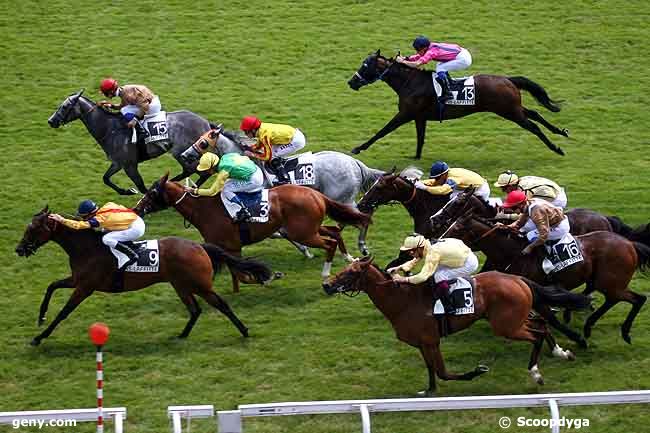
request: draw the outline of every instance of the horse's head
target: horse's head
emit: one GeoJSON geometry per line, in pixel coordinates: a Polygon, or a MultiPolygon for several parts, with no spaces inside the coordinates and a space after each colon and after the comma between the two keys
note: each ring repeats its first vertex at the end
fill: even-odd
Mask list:
{"type": "Polygon", "coordinates": [[[50,213],[48,205],[39,212],[33,216],[32,221],[28,224],[22,239],[18,244],[15,250],[18,255],[21,256],[28,257],[36,253],[39,248],[50,240],[57,223],[48,217],[50,213]]]}
{"type": "Polygon", "coordinates": [[[166,209],[169,205],[169,196],[167,192],[167,186],[173,183],[168,182],[169,172],[153,183],[151,187],[139,201],[132,210],[142,217],[150,213],[152,213],[166,209]]]}
{"type": "Polygon", "coordinates": [[[378,51],[368,56],[363,62],[361,66],[348,82],[348,85],[354,90],[358,90],[364,86],[372,83],[383,78],[390,68],[394,61],[381,56],[379,49],[378,51]]]}
{"type": "Polygon", "coordinates": [[[474,188],[470,187],[450,201],[436,213],[430,217],[430,224],[432,232],[435,237],[441,236],[457,219],[467,214],[474,209],[474,203],[473,198],[474,188]]]}
{"type": "Polygon", "coordinates": [[[367,256],[352,263],[327,281],[323,283],[323,288],[327,295],[333,295],[337,293],[357,292],[364,291],[363,282],[370,266],[373,260],[372,256],[367,256]]]}
{"type": "Polygon", "coordinates": [[[81,117],[81,110],[78,102],[80,97],[84,91],[82,88],[80,91],[71,95],[66,98],[52,115],[48,118],[48,124],[53,128],[57,128],[81,117]]]}
{"type": "Polygon", "coordinates": [[[384,174],[378,178],[374,185],[366,192],[358,204],[359,210],[366,213],[370,213],[379,206],[395,201],[406,203],[411,199],[415,192],[415,186],[411,180],[394,173],[394,168],[391,172],[384,174]]]}

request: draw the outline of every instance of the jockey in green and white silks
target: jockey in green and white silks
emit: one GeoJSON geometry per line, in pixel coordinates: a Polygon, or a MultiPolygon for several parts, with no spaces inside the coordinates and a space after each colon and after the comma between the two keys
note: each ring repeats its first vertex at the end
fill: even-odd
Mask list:
{"type": "Polygon", "coordinates": [[[230,215],[236,223],[244,221],[250,217],[250,213],[244,204],[236,195],[237,192],[244,192],[251,193],[263,190],[263,174],[260,168],[257,166],[246,156],[235,153],[228,153],[223,155],[221,159],[214,153],[206,153],[201,158],[196,171],[212,174],[217,173],[217,178],[211,187],[202,189],[193,188],[192,192],[200,196],[214,196],[221,192],[223,197],[230,202],[237,211],[230,215]]]}

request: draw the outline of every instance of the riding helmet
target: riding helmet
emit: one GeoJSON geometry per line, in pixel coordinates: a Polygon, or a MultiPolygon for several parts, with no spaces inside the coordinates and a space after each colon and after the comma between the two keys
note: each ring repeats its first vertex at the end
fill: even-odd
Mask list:
{"type": "Polygon", "coordinates": [[[436,178],[448,172],[449,168],[448,164],[442,161],[437,161],[431,166],[430,173],[430,178],[436,178]]]}
{"type": "Polygon", "coordinates": [[[260,128],[261,123],[260,119],[254,116],[247,116],[242,119],[240,126],[240,130],[245,131],[249,131],[260,128]]]}
{"type": "Polygon", "coordinates": [[[418,234],[414,234],[405,238],[403,244],[400,248],[401,251],[407,251],[424,246],[426,239],[424,236],[418,234]]]}
{"type": "Polygon", "coordinates": [[[509,170],[504,172],[503,172],[498,176],[497,180],[494,184],[494,186],[499,187],[503,187],[511,185],[517,185],[519,180],[517,174],[509,170]]]}
{"type": "Polygon", "coordinates": [[[106,78],[101,81],[100,86],[100,90],[105,96],[109,96],[109,93],[112,93],[117,89],[118,85],[117,80],[116,80],[112,78],[106,78]]]}
{"type": "Polygon", "coordinates": [[[424,48],[428,48],[431,42],[430,41],[427,37],[420,35],[414,39],[412,46],[417,51],[424,48]]]}
{"type": "Polygon", "coordinates": [[[524,191],[518,190],[514,190],[507,194],[504,204],[503,202],[503,208],[510,208],[518,205],[526,201],[527,197],[524,191]]]}
{"type": "Polygon", "coordinates": [[[219,162],[219,158],[216,154],[208,152],[202,155],[200,159],[199,163],[197,167],[197,171],[205,171],[217,166],[219,162]]]}
{"type": "Polygon", "coordinates": [[[93,213],[97,211],[98,207],[94,201],[87,199],[81,202],[78,208],[77,215],[82,217],[93,213]]]}

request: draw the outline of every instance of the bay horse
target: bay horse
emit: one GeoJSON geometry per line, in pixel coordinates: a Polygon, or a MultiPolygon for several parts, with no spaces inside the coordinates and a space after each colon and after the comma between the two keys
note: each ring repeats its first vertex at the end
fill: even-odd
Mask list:
{"type": "MultiPolygon", "coordinates": [[[[111,161],[111,165],[103,176],[104,183],[121,195],[132,195],[138,192],[145,193],[147,189],[138,169],[138,163],[155,158],[169,151],[184,170],[173,180],[181,180],[195,172],[198,161],[186,161],[180,155],[188,148],[206,131],[218,127],[194,112],[184,110],[167,113],[167,128],[171,147],[165,148],[152,144],[146,145],[146,151],[141,150],[140,144],[132,143],[132,129],[128,128],[120,113],[113,113],[97,105],[94,101],[82,96],[84,89],[67,97],[50,117],[47,123],[53,128],[57,128],[75,120],[81,121],[111,161]],[[137,188],[124,189],[111,182],[111,176],[123,169],[137,188]]],[[[221,133],[218,142],[229,141],[233,134],[221,133]]]]}
{"type": "MultiPolygon", "coordinates": [[[[417,285],[394,283],[390,275],[371,264],[372,258],[366,257],[349,265],[323,285],[325,292],[329,294],[364,291],[375,305],[390,322],[396,333],[398,339],[420,350],[428,370],[429,386],[422,394],[431,395],[436,391],[436,375],[443,380],[470,380],[489,371],[488,367],[479,364],[474,370],[461,374],[447,372],[440,348],[441,336],[436,318],[431,316],[432,294],[427,282],[417,285]]],[[[555,287],[545,287],[524,278],[492,271],[475,275],[474,314],[447,316],[449,333],[453,333],[469,327],[478,320],[487,319],[494,335],[514,340],[527,341],[533,344],[528,369],[533,381],[543,385],[543,379],[538,367],[539,357],[545,336],[549,333],[542,321],[533,321],[528,317],[531,310],[548,312],[548,306],[562,306],[570,308],[584,308],[588,303],[588,297],[564,291],[555,287]]]]}
{"type": "MultiPolygon", "coordinates": [[[[159,238],[159,270],[155,272],[125,272],[122,292],[139,290],[157,283],[169,282],[189,311],[190,319],[178,337],[186,339],[202,311],[194,295],[198,295],[226,316],[231,321],[244,337],[248,337],[248,330],[231,309],[227,302],[212,289],[212,279],[224,263],[260,282],[270,280],[271,272],[267,266],[257,260],[234,256],[211,244],[200,244],[193,241],[175,237],[159,238]]],[[[31,345],[39,345],[75,308],[95,291],[117,293],[113,284],[117,261],[101,240],[102,234],[93,230],[73,230],[49,218],[50,211],[47,206],[33,217],[16,249],[17,255],[27,257],[36,253],[38,249],[49,241],[59,244],[69,256],[72,275],[50,283],[40,307],[38,325],[43,325],[53,291],[61,288],[74,288],[72,295],[51,324],[31,341],[31,345]]]]}
{"type": "MultiPolygon", "coordinates": [[[[169,181],[166,174],[150,188],[133,210],[142,216],[172,206],[190,223],[196,227],[206,241],[218,245],[232,254],[240,254],[243,246],[261,241],[269,237],[282,228],[288,239],[311,247],[320,248],[326,251],[326,258],[321,274],[323,278],[329,276],[334,255],[338,246],[349,261],[354,260],[345,250],[339,227],[321,226],[326,215],[339,223],[364,228],[371,222],[370,216],[328,198],[324,195],[310,188],[294,185],[282,185],[269,190],[269,199],[270,209],[267,223],[235,224],[230,218],[219,195],[212,197],[198,197],[186,192],[182,185],[169,181]]],[[[238,273],[231,268],[233,291],[239,292],[238,273]]]]}
{"type": "MultiPolygon", "coordinates": [[[[584,325],[584,337],[589,339],[593,325],[609,310],[620,301],[631,303],[632,307],[621,327],[621,334],[624,341],[631,344],[630,330],[636,316],[646,301],[647,297],[629,290],[628,286],[636,270],[645,271],[650,264],[650,247],[638,242],[632,242],[615,233],[606,231],[597,231],[575,237],[581,247],[584,260],[549,276],[542,270],[542,261],[545,255],[544,248],[536,248],[530,255],[521,255],[521,251],[529,244],[525,237],[475,216],[470,208],[466,214],[457,219],[448,232],[448,236],[462,239],[470,248],[482,251],[487,257],[494,269],[526,277],[543,285],[550,280],[570,290],[586,283],[585,295],[599,290],[605,297],[605,303],[589,316],[584,325]]],[[[550,323],[562,330],[558,323],[550,323]]],[[[574,338],[565,332],[569,338],[574,338]]]]}
{"type": "Polygon", "coordinates": [[[352,153],[357,154],[369,148],[373,143],[406,123],[415,121],[417,137],[416,159],[420,159],[425,138],[427,120],[455,119],[479,112],[491,112],[513,122],[537,136],[547,147],[560,155],[564,155],[563,150],[548,139],[534,121],[540,123],[555,134],[568,137],[568,130],[558,128],[547,121],[536,111],[524,107],[521,102],[521,90],[527,90],[543,106],[553,112],[559,112],[560,108],[548,95],[542,86],[524,77],[509,77],[493,75],[475,75],[476,105],[445,105],[442,118],[432,82],[432,72],[409,67],[384,56],[378,50],[363,61],[361,66],[348,82],[350,89],[357,90],[378,80],[384,81],[399,97],[398,112],[382,129],[366,142],[352,149],[352,153]]]}

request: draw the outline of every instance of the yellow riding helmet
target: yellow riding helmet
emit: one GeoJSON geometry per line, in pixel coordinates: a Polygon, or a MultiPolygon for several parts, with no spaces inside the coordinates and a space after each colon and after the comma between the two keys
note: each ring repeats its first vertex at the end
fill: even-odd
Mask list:
{"type": "Polygon", "coordinates": [[[220,159],[216,154],[208,152],[201,156],[199,163],[197,167],[197,171],[205,171],[215,167],[218,165],[220,159]]]}
{"type": "Polygon", "coordinates": [[[426,239],[423,235],[412,235],[405,238],[403,244],[400,248],[400,250],[405,251],[413,250],[413,249],[421,247],[425,245],[426,239]]]}
{"type": "Polygon", "coordinates": [[[508,171],[502,173],[498,176],[497,180],[494,184],[494,186],[499,187],[503,187],[511,185],[517,185],[519,180],[518,176],[513,172],[508,170],[508,171]]]}

